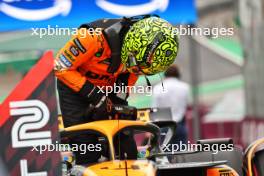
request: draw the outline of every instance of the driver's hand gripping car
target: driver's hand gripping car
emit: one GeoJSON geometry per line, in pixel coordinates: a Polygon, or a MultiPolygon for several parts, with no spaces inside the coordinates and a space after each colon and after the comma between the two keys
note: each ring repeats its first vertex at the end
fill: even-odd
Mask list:
{"type": "MultiPolygon", "coordinates": [[[[156,16],[145,15],[136,17],[117,19],[108,19],[98,20],[88,24],[83,24],[79,29],[78,33],[72,37],[58,53],[54,62],[54,66],[55,74],[58,79],[58,89],[60,105],[64,126],[67,127],[78,124],[99,120],[112,119],[115,113],[114,108],[112,108],[112,104],[127,105],[128,92],[113,92],[107,96],[104,91],[107,87],[120,86],[133,86],[137,80],[138,75],[152,75],[166,70],[175,60],[178,50],[178,39],[174,32],[173,26],[166,21],[156,16]]],[[[76,151],[76,163],[80,164],[96,162],[101,153],[91,152],[81,156],[76,151]]],[[[70,143],[96,143],[96,138],[89,136],[89,139],[80,138],[70,143]]],[[[134,156],[128,156],[128,158],[136,158],[136,152],[134,156]]]]}

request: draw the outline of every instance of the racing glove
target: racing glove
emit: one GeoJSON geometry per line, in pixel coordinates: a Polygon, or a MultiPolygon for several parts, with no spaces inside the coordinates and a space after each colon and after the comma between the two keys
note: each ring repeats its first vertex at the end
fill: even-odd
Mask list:
{"type": "Polygon", "coordinates": [[[99,88],[88,81],[86,81],[86,82],[82,88],[79,93],[89,101],[91,106],[90,105],[91,110],[90,110],[93,115],[92,114],[92,119],[95,120],[102,120],[111,119],[113,115],[112,107],[112,103],[110,99],[102,92],[101,92],[99,88]]]}
{"type": "Polygon", "coordinates": [[[90,82],[88,81],[87,80],[79,92],[82,96],[86,98],[90,103],[91,101],[91,104],[97,108],[101,106],[102,105],[104,101],[106,96],[105,95],[103,92],[100,92],[99,88],[90,82]]]}

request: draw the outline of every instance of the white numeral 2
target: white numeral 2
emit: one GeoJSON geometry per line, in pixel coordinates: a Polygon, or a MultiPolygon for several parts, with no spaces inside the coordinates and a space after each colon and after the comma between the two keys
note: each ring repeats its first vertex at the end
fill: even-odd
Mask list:
{"type": "Polygon", "coordinates": [[[27,147],[34,146],[43,145],[47,145],[52,143],[51,138],[51,132],[49,131],[29,131],[31,130],[35,130],[39,129],[43,127],[48,123],[50,116],[49,110],[46,105],[42,102],[38,100],[27,100],[25,101],[18,101],[10,102],[10,115],[13,116],[21,116],[14,124],[12,128],[12,147],[15,148],[27,147]]]}

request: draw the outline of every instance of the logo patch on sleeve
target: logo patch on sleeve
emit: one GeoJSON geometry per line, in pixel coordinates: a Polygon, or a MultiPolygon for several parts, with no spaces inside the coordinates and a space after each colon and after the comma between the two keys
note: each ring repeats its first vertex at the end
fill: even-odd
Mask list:
{"type": "Polygon", "coordinates": [[[64,50],[64,52],[65,56],[73,62],[75,61],[75,58],[67,51],[69,50],[64,50]]]}
{"type": "Polygon", "coordinates": [[[78,38],[76,38],[73,40],[78,49],[83,53],[87,52],[86,51],[86,50],[81,43],[78,38]]]}
{"type": "Polygon", "coordinates": [[[78,48],[74,46],[70,46],[69,51],[70,49],[70,51],[74,56],[78,56],[79,54],[78,48]]]}
{"type": "Polygon", "coordinates": [[[59,71],[67,70],[67,66],[64,65],[61,60],[57,60],[59,61],[55,60],[54,63],[54,70],[59,71]]]}
{"type": "Polygon", "coordinates": [[[59,57],[61,62],[67,66],[67,67],[71,67],[72,65],[72,64],[62,53],[59,57]]]}

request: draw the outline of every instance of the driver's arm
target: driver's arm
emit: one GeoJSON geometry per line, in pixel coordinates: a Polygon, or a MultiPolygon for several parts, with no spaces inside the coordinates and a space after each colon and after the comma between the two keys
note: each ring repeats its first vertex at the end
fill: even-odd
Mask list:
{"type": "Polygon", "coordinates": [[[83,75],[78,71],[78,67],[84,63],[89,61],[96,52],[100,46],[100,42],[97,39],[97,34],[91,35],[89,33],[83,34],[83,28],[79,30],[78,34],[73,36],[71,40],[67,42],[63,48],[61,48],[56,57],[54,63],[54,69],[56,77],[75,92],[79,92],[83,96],[90,99],[93,104],[96,105],[99,103],[103,96],[96,92],[97,87],[87,80],[84,75],[83,75]]]}

